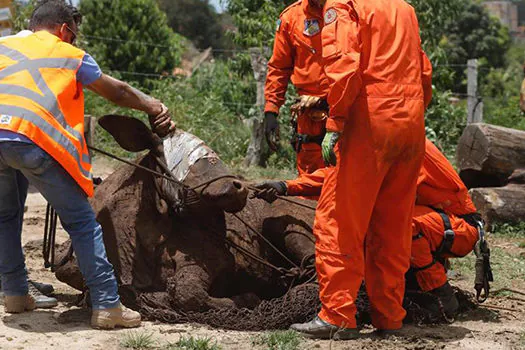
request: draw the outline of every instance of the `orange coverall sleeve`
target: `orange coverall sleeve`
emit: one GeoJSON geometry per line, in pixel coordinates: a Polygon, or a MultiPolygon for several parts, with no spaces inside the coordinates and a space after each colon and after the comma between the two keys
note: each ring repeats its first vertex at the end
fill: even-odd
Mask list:
{"type": "Polygon", "coordinates": [[[326,124],[326,129],[330,131],[342,132],[346,119],[350,117],[350,109],[361,90],[362,82],[360,67],[361,46],[357,14],[351,2],[343,2],[335,1],[325,8],[325,25],[322,31],[322,40],[323,46],[322,53],[325,64],[325,72],[330,84],[330,88],[327,99],[330,106],[330,115],[326,124]]]}
{"type": "Polygon", "coordinates": [[[292,196],[319,196],[321,192],[327,172],[331,170],[331,168],[321,168],[310,174],[306,173],[293,180],[286,181],[287,187],[287,195],[292,196]]]}
{"type": "Polygon", "coordinates": [[[281,18],[278,23],[275,38],[273,52],[272,56],[268,64],[268,70],[265,87],[265,112],[270,112],[279,113],[280,107],[284,104],[286,91],[294,68],[294,60],[295,52],[289,34],[288,24],[281,18]]]}
{"type": "Polygon", "coordinates": [[[432,99],[432,93],[433,95],[432,86],[432,65],[425,52],[422,49],[421,53],[422,65],[422,83],[424,92],[424,96],[425,108],[429,108],[428,107],[432,99]]]}

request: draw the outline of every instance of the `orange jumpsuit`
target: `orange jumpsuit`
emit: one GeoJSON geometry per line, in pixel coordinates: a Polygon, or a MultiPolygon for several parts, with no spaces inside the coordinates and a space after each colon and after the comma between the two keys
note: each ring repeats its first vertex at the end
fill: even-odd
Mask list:
{"type": "MultiPolygon", "coordinates": [[[[411,267],[416,270],[415,275],[419,285],[423,291],[429,291],[442,286],[447,280],[445,268],[441,262],[435,260],[433,254],[442,243],[444,235],[444,223],[442,218],[433,208],[443,209],[448,216],[455,235],[451,250],[453,254],[446,254],[445,257],[459,257],[464,256],[472,251],[479,237],[477,229],[467,223],[461,216],[475,213],[476,209],[472,202],[467,189],[446,157],[427,139],[425,146],[425,155],[418,179],[417,198],[415,210],[412,221],[413,235],[411,254],[411,267]]],[[[291,196],[318,196],[321,192],[323,184],[328,172],[334,171],[335,168],[322,168],[311,174],[304,174],[296,179],[287,181],[287,194],[291,196]]]]}
{"type": "Polygon", "coordinates": [[[477,228],[470,225],[461,216],[475,213],[476,209],[469,195],[468,190],[448,160],[431,142],[427,140],[423,166],[418,181],[416,205],[413,220],[413,233],[411,265],[415,270],[416,278],[421,289],[426,292],[440,287],[447,282],[446,270],[442,263],[434,259],[432,253],[436,251],[443,241],[444,233],[444,222],[441,216],[432,208],[442,209],[448,217],[455,235],[450,254],[445,254],[445,257],[463,257],[472,251],[479,237],[477,228]]]}
{"type": "Polygon", "coordinates": [[[323,61],[331,86],[328,96],[330,114],[326,126],[327,130],[341,132],[336,170],[327,173],[316,213],[314,232],[316,239],[316,263],[322,307],[319,315],[322,320],[341,327],[356,328],[356,299],[361,283],[365,279],[371,306],[372,323],[378,329],[399,329],[406,314],[402,306],[405,287],[405,274],[409,267],[412,232],[411,226],[417,180],[423,157],[425,136],[424,123],[425,101],[431,98],[431,68],[422,50],[418,24],[414,9],[403,0],[328,0],[324,8],[323,49],[323,61]]]}
{"type": "MultiPolygon", "coordinates": [[[[322,53],[321,31],[323,23],[322,16],[322,9],[311,5],[308,0],[299,0],[283,11],[278,21],[272,58],[269,62],[265,90],[265,112],[279,113],[280,107],[284,104],[286,91],[290,80],[296,88],[299,95],[308,95],[325,98],[328,91],[328,81],[324,74],[322,64],[322,53]]],[[[304,143],[297,155],[297,167],[299,174],[310,173],[325,165],[322,158],[320,145],[315,143],[304,143]]],[[[306,111],[298,116],[297,125],[297,134],[316,136],[324,134],[325,128],[325,121],[315,121],[311,119],[306,111]]]]}

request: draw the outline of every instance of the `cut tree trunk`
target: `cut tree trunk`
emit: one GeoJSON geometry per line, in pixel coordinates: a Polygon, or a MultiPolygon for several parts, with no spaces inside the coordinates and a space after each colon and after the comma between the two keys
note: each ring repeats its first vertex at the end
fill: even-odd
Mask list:
{"type": "Polygon", "coordinates": [[[466,127],[459,141],[457,152],[457,160],[461,178],[469,188],[476,187],[495,187],[504,186],[508,183],[508,179],[516,169],[525,168],[525,132],[508,128],[486,124],[471,124],[466,127]]]}
{"type": "Polygon", "coordinates": [[[525,185],[517,184],[510,184],[504,187],[492,188],[475,188],[470,190],[471,197],[478,211],[483,217],[486,222],[489,226],[496,222],[511,223],[518,223],[525,220],[525,185]]]}

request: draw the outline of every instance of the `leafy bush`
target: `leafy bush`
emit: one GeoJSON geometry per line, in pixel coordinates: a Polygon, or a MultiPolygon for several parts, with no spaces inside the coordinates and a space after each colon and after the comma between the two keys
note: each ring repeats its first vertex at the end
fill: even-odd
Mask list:
{"type": "Polygon", "coordinates": [[[525,238],[525,221],[521,221],[517,224],[501,223],[493,223],[490,231],[496,235],[499,235],[503,237],[512,238],[525,238]]]}
{"type": "Polygon", "coordinates": [[[223,26],[227,25],[228,15],[218,14],[212,4],[207,0],[159,0],[159,4],[162,10],[166,13],[170,27],[176,32],[191,40],[199,49],[206,49],[209,47],[220,49],[226,48],[230,43],[226,39],[223,26]]]}
{"type": "Polygon", "coordinates": [[[497,125],[518,129],[525,130],[525,119],[519,107],[519,97],[520,89],[523,77],[523,70],[522,65],[525,60],[525,47],[522,45],[513,45],[508,51],[505,57],[505,68],[482,68],[480,72],[480,93],[483,98],[484,104],[484,118],[486,122],[497,125]]]}
{"type": "MultiPolygon", "coordinates": [[[[245,126],[241,116],[231,111],[230,106],[225,105],[217,91],[201,89],[202,87],[194,81],[171,79],[155,81],[151,95],[163,101],[169,108],[177,124],[180,128],[201,138],[227,162],[240,162],[246,152],[250,136],[249,129],[245,126]]],[[[101,116],[107,114],[121,114],[133,116],[147,122],[147,118],[143,113],[115,106],[92,93],[86,93],[86,113],[96,116],[101,116]]],[[[108,134],[102,128],[97,128],[97,142],[102,148],[121,155],[130,155],[120,149],[108,134]]],[[[227,76],[219,77],[215,80],[219,85],[230,78],[227,76]]]]}
{"type": "MultiPolygon", "coordinates": [[[[174,33],[167,25],[166,15],[159,9],[155,0],[82,0],[80,10],[84,15],[84,21],[81,28],[83,36],[83,45],[105,70],[141,73],[169,73],[181,62],[182,38],[174,33]]],[[[144,83],[145,77],[135,76],[136,80],[144,83]]]]}
{"type": "Polygon", "coordinates": [[[427,137],[437,145],[445,154],[450,159],[454,159],[456,147],[459,139],[466,124],[466,108],[464,104],[458,101],[456,104],[451,102],[452,95],[448,92],[443,93],[434,90],[433,100],[426,112],[426,123],[427,137]]]}

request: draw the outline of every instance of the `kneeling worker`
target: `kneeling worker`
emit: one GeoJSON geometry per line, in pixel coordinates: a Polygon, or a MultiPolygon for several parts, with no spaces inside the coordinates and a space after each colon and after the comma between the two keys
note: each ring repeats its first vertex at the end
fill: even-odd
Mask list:
{"type": "MultiPolygon", "coordinates": [[[[418,180],[416,206],[412,221],[413,233],[411,260],[411,269],[417,280],[419,288],[436,296],[441,301],[446,315],[451,317],[457,310],[459,305],[452,288],[448,282],[446,272],[446,259],[453,257],[463,257],[472,251],[479,238],[478,228],[481,218],[472,202],[467,189],[450,163],[442,153],[427,138],[425,146],[425,156],[418,180]]],[[[256,185],[262,191],[256,195],[272,203],[278,195],[299,196],[312,196],[319,195],[327,172],[331,171],[335,168],[322,168],[312,174],[305,174],[294,180],[286,181],[269,181],[256,185]]],[[[438,303],[428,307],[437,313],[440,312],[438,303]]]]}

